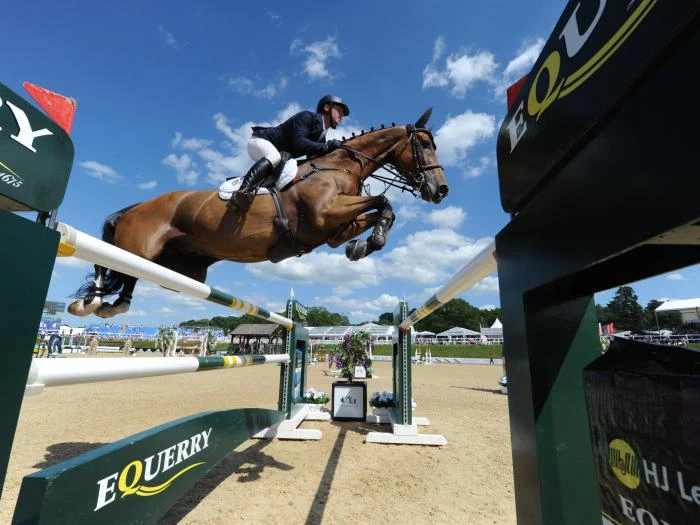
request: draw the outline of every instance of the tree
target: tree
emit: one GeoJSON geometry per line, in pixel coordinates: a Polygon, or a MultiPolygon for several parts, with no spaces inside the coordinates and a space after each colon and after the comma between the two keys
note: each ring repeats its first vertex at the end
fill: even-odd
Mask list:
{"type": "Polygon", "coordinates": [[[426,318],[418,322],[415,326],[416,330],[421,331],[427,330],[435,333],[439,333],[454,327],[461,327],[477,331],[479,330],[481,318],[481,311],[462,299],[457,298],[450,301],[434,312],[426,318]]]}
{"type": "Polygon", "coordinates": [[[381,314],[378,318],[377,324],[384,325],[393,325],[393,312],[386,312],[381,314]]]}
{"type": "Polygon", "coordinates": [[[658,314],[654,311],[664,302],[657,300],[650,300],[645,309],[645,324],[646,328],[651,330],[664,329],[669,329],[674,330],[680,328],[683,323],[681,314],[677,311],[658,312],[658,314]]]}
{"type": "Polygon", "coordinates": [[[349,319],[346,315],[330,312],[324,307],[319,307],[315,306],[313,307],[309,307],[307,315],[306,324],[310,326],[345,326],[350,325],[349,319]]]}
{"type": "Polygon", "coordinates": [[[615,323],[615,327],[616,331],[622,331],[627,330],[636,331],[640,331],[644,329],[644,322],[645,318],[644,311],[638,302],[638,298],[633,289],[627,286],[621,286],[616,292],[613,298],[607,305],[607,310],[610,315],[610,320],[615,323]]]}
{"type": "Polygon", "coordinates": [[[479,309],[481,320],[480,325],[484,327],[488,327],[492,326],[496,319],[500,319],[501,315],[501,308],[496,308],[492,309],[479,309]]]}

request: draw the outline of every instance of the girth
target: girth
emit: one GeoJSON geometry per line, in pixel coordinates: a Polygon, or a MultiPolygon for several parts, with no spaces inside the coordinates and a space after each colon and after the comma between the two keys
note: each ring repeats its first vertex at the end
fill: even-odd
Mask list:
{"type": "Polygon", "coordinates": [[[289,220],[284,208],[279,190],[273,185],[268,188],[276,209],[276,214],[273,223],[279,235],[279,239],[268,251],[266,255],[271,262],[276,263],[292,256],[299,257],[306,253],[311,252],[314,247],[305,244],[298,241],[295,237],[289,226],[289,220]]]}

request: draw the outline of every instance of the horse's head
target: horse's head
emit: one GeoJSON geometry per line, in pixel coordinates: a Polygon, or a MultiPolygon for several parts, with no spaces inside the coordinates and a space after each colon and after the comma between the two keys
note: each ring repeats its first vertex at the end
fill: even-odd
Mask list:
{"type": "Polygon", "coordinates": [[[448,187],[444,171],[437,158],[435,143],[430,129],[425,127],[433,109],[429,108],[415,123],[406,125],[407,137],[404,147],[399,148],[393,159],[393,163],[407,183],[413,188],[419,190],[422,198],[428,202],[439,203],[448,193],[448,187]]]}

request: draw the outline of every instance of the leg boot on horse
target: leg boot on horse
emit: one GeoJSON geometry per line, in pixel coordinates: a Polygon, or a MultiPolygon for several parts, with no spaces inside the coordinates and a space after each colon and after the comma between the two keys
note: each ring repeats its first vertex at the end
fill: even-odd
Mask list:
{"type": "Polygon", "coordinates": [[[266,177],[272,173],[273,166],[269,159],[263,157],[252,166],[244,177],[241,185],[239,189],[233,193],[227,205],[228,209],[234,212],[246,212],[250,207],[255,196],[256,191],[259,185],[266,177]]]}

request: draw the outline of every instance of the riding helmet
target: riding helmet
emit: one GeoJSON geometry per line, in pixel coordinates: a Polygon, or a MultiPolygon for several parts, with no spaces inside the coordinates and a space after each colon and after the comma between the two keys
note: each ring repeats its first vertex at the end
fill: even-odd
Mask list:
{"type": "Polygon", "coordinates": [[[320,99],[317,105],[317,112],[322,114],[323,106],[327,103],[331,103],[342,107],[344,116],[348,116],[350,112],[347,104],[338,96],[328,94],[330,95],[326,95],[320,99]]]}

